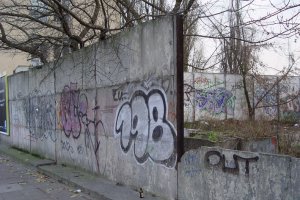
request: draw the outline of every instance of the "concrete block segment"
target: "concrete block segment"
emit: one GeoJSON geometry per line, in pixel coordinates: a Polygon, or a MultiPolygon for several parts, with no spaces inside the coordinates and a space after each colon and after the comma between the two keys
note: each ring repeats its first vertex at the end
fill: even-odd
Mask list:
{"type": "Polygon", "coordinates": [[[299,193],[297,187],[299,187],[299,170],[297,171],[300,159],[277,155],[260,153],[243,152],[216,148],[201,147],[199,149],[186,152],[183,157],[178,169],[179,177],[179,199],[185,200],[196,199],[206,200],[243,199],[278,199],[276,200],[285,199],[291,200],[299,198],[299,193]]]}

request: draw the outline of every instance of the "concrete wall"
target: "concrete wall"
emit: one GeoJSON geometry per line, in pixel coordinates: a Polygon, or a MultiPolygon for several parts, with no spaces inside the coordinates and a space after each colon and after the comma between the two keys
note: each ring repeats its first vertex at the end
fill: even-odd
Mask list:
{"type": "Polygon", "coordinates": [[[177,194],[177,172],[175,168],[177,159],[176,102],[176,20],[172,17],[167,17],[137,27],[121,33],[108,40],[96,44],[69,55],[55,62],[41,68],[17,74],[9,77],[11,128],[11,137],[1,136],[3,140],[15,146],[46,157],[54,159],[59,163],[65,163],[77,166],[102,175],[114,181],[124,184],[142,188],[149,191],[171,199],[175,198],[177,194]]]}
{"type": "MultiPolygon", "coordinates": [[[[243,88],[242,78],[240,75],[224,74],[200,73],[185,73],[184,83],[185,91],[184,95],[185,101],[185,121],[194,121],[212,119],[231,119],[244,120],[248,119],[248,112],[246,100],[243,88]]],[[[249,77],[247,79],[247,88],[249,92],[251,105],[256,108],[255,111],[255,118],[269,120],[277,119],[279,113],[279,119],[287,121],[295,121],[300,120],[300,77],[288,77],[278,82],[279,77],[273,76],[260,76],[255,80],[249,77]]]]}
{"type": "Polygon", "coordinates": [[[194,200],[198,199],[205,200],[255,200],[259,199],[286,200],[294,200],[300,198],[300,159],[287,156],[283,156],[268,154],[236,151],[217,148],[202,147],[202,148],[186,152],[182,158],[178,170],[179,188],[178,192],[180,200],[194,200]]]}
{"type": "Polygon", "coordinates": [[[222,119],[231,118],[244,119],[247,117],[243,114],[248,110],[245,110],[245,99],[243,95],[241,77],[234,75],[215,74],[195,73],[185,73],[185,117],[185,121],[190,121],[204,119],[222,119]]]}

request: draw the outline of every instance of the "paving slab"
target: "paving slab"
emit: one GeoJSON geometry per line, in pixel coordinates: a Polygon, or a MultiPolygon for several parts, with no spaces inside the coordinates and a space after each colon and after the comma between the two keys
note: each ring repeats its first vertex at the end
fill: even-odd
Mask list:
{"type": "MultiPolygon", "coordinates": [[[[83,170],[69,166],[57,164],[55,161],[46,159],[32,155],[28,152],[24,152],[18,149],[13,148],[8,146],[4,144],[0,144],[0,152],[24,163],[25,164],[30,165],[36,168],[38,172],[55,179],[59,182],[70,186],[76,188],[80,191],[90,195],[98,199],[105,200],[136,200],[141,199],[140,194],[137,187],[135,188],[123,185],[110,181],[105,178],[98,175],[93,174],[83,170]]],[[[145,200],[162,200],[163,198],[154,195],[149,193],[144,192],[143,195],[145,200]]],[[[0,186],[0,194],[1,192],[1,184],[0,186]]],[[[4,184],[3,187],[7,187],[4,184]]],[[[2,161],[5,162],[5,159],[2,161]]],[[[1,174],[1,168],[0,171],[1,174]]]]}
{"type": "MultiPolygon", "coordinates": [[[[54,178],[62,182],[67,184],[71,184],[72,186],[77,187],[84,192],[92,195],[93,196],[99,196],[103,198],[107,198],[113,200],[137,200],[141,199],[139,193],[136,189],[128,187],[129,186],[120,185],[114,182],[108,180],[102,177],[71,167],[59,165],[51,165],[47,166],[41,166],[37,168],[42,173],[54,178]]],[[[144,199],[149,200],[157,200],[161,198],[148,193],[144,193],[144,199]]]]}
{"type": "Polygon", "coordinates": [[[38,172],[36,167],[24,164],[0,152],[0,200],[53,200],[94,200],[98,199],[103,200],[108,200],[103,198],[95,198],[87,194],[83,193],[77,193],[76,188],[60,183],[56,180],[48,176],[42,174],[38,172]]]}
{"type": "Polygon", "coordinates": [[[48,165],[55,164],[56,162],[52,160],[47,159],[33,155],[28,152],[26,152],[16,148],[8,146],[4,144],[0,144],[0,152],[4,153],[4,154],[9,156],[15,159],[24,163],[25,164],[31,165],[35,167],[44,165],[48,165]]]}

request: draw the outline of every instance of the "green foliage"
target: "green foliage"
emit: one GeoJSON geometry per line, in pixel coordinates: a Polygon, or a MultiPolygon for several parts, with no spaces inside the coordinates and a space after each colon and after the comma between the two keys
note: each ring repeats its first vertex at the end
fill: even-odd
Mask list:
{"type": "Polygon", "coordinates": [[[213,142],[217,142],[219,138],[217,133],[213,131],[210,131],[208,134],[208,140],[212,141],[213,142]]]}
{"type": "Polygon", "coordinates": [[[296,113],[294,112],[287,112],[283,113],[283,115],[281,121],[283,123],[290,124],[294,124],[298,122],[298,118],[296,113]]]}

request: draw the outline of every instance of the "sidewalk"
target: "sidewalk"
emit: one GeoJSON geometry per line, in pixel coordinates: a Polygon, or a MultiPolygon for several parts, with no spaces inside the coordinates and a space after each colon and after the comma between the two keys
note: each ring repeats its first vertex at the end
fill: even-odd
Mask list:
{"type": "MultiPolygon", "coordinates": [[[[29,165],[36,167],[38,171],[63,183],[79,189],[83,192],[100,199],[115,200],[136,200],[141,199],[138,191],[126,186],[120,185],[108,180],[82,170],[73,168],[68,166],[58,165],[53,161],[36,157],[28,153],[9,147],[4,144],[0,144],[0,152],[6,155],[22,162],[29,165]]],[[[144,193],[144,199],[149,200],[158,200],[162,198],[160,198],[150,194],[144,193]]]]}

